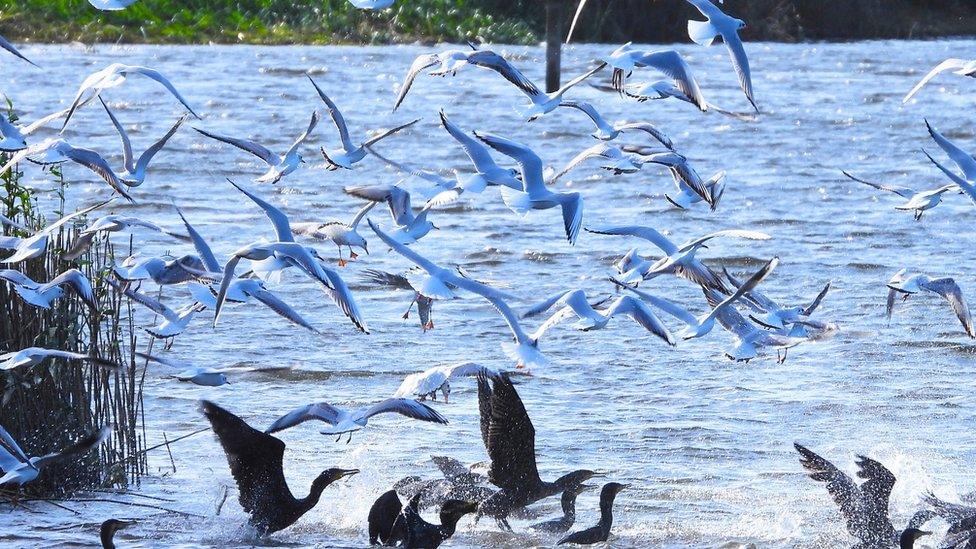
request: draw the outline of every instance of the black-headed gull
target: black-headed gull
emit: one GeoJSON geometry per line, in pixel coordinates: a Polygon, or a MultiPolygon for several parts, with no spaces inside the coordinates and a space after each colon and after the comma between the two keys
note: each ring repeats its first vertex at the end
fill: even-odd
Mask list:
{"type": "Polygon", "coordinates": [[[0,479],[0,486],[11,484],[23,485],[36,479],[46,467],[64,460],[87,453],[94,448],[100,445],[111,433],[111,428],[106,426],[94,433],[87,435],[60,451],[48,453],[42,456],[28,457],[16,442],[2,426],[0,426],[0,469],[4,474],[0,479]]]}
{"type": "Polygon", "coordinates": [[[491,156],[488,147],[467,133],[447,118],[442,109],[440,116],[443,127],[462,147],[474,166],[476,173],[459,182],[466,192],[481,193],[488,185],[503,186],[518,190],[522,189],[519,170],[500,167],[491,156]]]}
{"type": "Polygon", "coordinates": [[[903,99],[903,103],[906,103],[915,95],[931,80],[943,72],[951,70],[954,74],[966,77],[976,78],[976,60],[967,60],[951,58],[938,64],[915,85],[903,99]]]}
{"type": "Polygon", "coordinates": [[[969,196],[972,201],[976,202],[976,166],[976,157],[967,152],[944,136],[933,127],[926,120],[926,124],[931,137],[944,151],[963,173],[962,177],[956,176],[929,156],[932,161],[969,196]]]}
{"type": "Polygon", "coordinates": [[[437,392],[441,391],[445,404],[449,401],[451,390],[450,380],[468,376],[476,376],[484,372],[495,372],[482,365],[472,362],[463,362],[454,364],[437,366],[407,376],[392,397],[407,398],[414,398],[423,402],[428,398],[437,401],[437,392]]]}
{"type": "Polygon", "coordinates": [[[729,52],[732,65],[738,78],[740,87],[755,110],[759,112],[754,99],[749,62],[741,39],[738,35],[738,31],[746,27],[746,23],[739,19],[730,17],[709,0],[686,0],[691,4],[705,17],[707,21],[688,20],[688,27],[689,36],[696,43],[706,47],[711,45],[717,37],[721,37],[729,52]]]}
{"type": "MultiPolygon", "coordinates": [[[[690,97],[670,81],[658,80],[660,81],[626,84],[622,91],[624,95],[642,103],[647,101],[662,100],[672,98],[688,103],[697,107],[696,99],[690,97]]],[[[755,121],[755,116],[750,113],[733,112],[707,100],[706,104],[706,112],[716,112],[735,119],[745,121],[755,121]]],[[[611,85],[607,91],[617,91],[611,85]]]]}
{"type": "Polygon", "coordinates": [[[933,279],[923,273],[908,274],[907,269],[901,269],[888,281],[887,286],[889,290],[887,299],[886,312],[889,321],[896,301],[896,297],[900,295],[905,301],[912,295],[924,291],[930,292],[940,296],[948,302],[970,338],[976,338],[972,317],[968,306],[960,288],[953,278],[946,277],[933,279]]]}
{"type": "Polygon", "coordinates": [[[127,288],[108,278],[109,284],[118,289],[128,298],[144,306],[161,317],[161,321],[157,325],[143,328],[147,333],[159,339],[171,339],[185,331],[195,315],[207,308],[204,304],[195,301],[177,310],[172,309],[154,298],[131,288],[127,288]]]}
{"type": "Polygon", "coordinates": [[[75,240],[63,257],[67,260],[73,260],[82,255],[90,246],[92,241],[97,234],[103,232],[110,233],[114,232],[129,231],[135,228],[145,228],[174,238],[181,241],[187,242],[191,240],[187,235],[174,232],[164,228],[156,224],[136,217],[114,214],[110,214],[97,219],[79,232],[75,240]]]}
{"type": "Polygon", "coordinates": [[[413,244],[433,230],[439,229],[428,218],[429,213],[432,208],[449,203],[457,198],[457,194],[450,191],[437,195],[426,203],[421,210],[416,213],[412,210],[409,192],[396,185],[365,185],[361,186],[348,186],[343,188],[344,192],[352,196],[373,202],[386,202],[392,218],[396,225],[390,235],[405,245],[413,244]],[[447,197],[442,200],[440,196],[447,197]]]}
{"type": "Polygon", "coordinates": [[[188,382],[196,385],[214,387],[221,386],[229,383],[225,372],[214,368],[194,366],[186,362],[180,361],[166,357],[163,357],[140,352],[136,352],[136,356],[152,362],[154,362],[180,370],[178,373],[168,376],[183,382],[188,382]]]}
{"type": "Polygon", "coordinates": [[[1,175],[23,160],[27,159],[37,164],[44,165],[62,163],[70,160],[90,170],[103,180],[116,192],[128,201],[133,202],[132,198],[128,193],[122,180],[99,153],[90,149],[73,146],[64,139],[52,138],[28,146],[12,154],[7,163],[0,168],[1,175]]]}
{"type": "Polygon", "coordinates": [[[270,434],[281,431],[311,420],[322,421],[331,426],[321,430],[322,434],[341,436],[348,433],[351,440],[351,434],[366,427],[370,418],[382,413],[396,413],[409,418],[432,423],[447,424],[448,420],[435,410],[427,405],[409,398],[390,398],[368,407],[348,410],[336,407],[326,402],[322,402],[301,406],[274,421],[265,431],[270,434]]]}
{"type": "Polygon", "coordinates": [[[562,170],[551,177],[548,183],[554,183],[587,160],[593,158],[601,158],[601,168],[611,172],[616,175],[638,172],[646,163],[654,163],[663,165],[670,168],[676,165],[685,164],[684,159],[679,154],[669,151],[637,155],[623,151],[619,148],[608,143],[598,143],[582,151],[570,160],[562,170]]]}
{"type": "Polygon", "coordinates": [[[559,207],[561,210],[567,239],[571,244],[575,244],[582,221],[583,199],[579,193],[558,193],[550,191],[545,184],[543,163],[537,154],[525,145],[496,135],[475,132],[476,136],[492,148],[516,160],[521,168],[523,186],[522,191],[502,186],[502,196],[505,203],[511,210],[521,215],[525,215],[531,210],[544,210],[559,207]]]}
{"type": "Polygon", "coordinates": [[[543,323],[548,327],[555,325],[574,315],[579,319],[574,326],[578,330],[587,331],[605,328],[614,316],[625,315],[630,317],[643,328],[662,339],[671,345],[675,345],[675,341],[668,329],[647,305],[637,298],[630,296],[621,296],[605,307],[600,303],[591,306],[585,291],[577,289],[559,293],[523,312],[522,319],[542,314],[555,307],[556,311],[543,323]]]}
{"type": "Polygon", "coordinates": [[[114,274],[118,279],[128,282],[151,280],[157,285],[162,286],[180,284],[192,281],[201,281],[208,282],[219,280],[222,275],[219,271],[208,271],[199,257],[191,254],[178,257],[166,256],[154,256],[137,253],[126,258],[120,263],[113,265],[112,270],[114,274]]]}
{"type": "Polygon", "coordinates": [[[409,306],[402,316],[404,320],[408,319],[411,311],[416,303],[421,328],[425,332],[434,328],[432,317],[432,309],[435,298],[422,294],[423,285],[419,288],[415,287],[411,281],[416,282],[427,279],[422,274],[422,269],[417,267],[404,274],[398,274],[372,269],[365,269],[362,276],[366,282],[383,286],[409,291],[414,294],[409,306]]]}
{"type": "MultiPolygon", "coordinates": [[[[807,340],[805,335],[800,335],[773,333],[753,325],[732,306],[728,306],[720,309],[716,316],[718,323],[734,337],[733,346],[725,352],[725,356],[730,360],[738,362],[747,362],[759,356],[761,351],[767,348],[776,350],[779,363],[785,362],[789,349],[807,340]]],[[[717,307],[722,303],[725,296],[713,289],[704,290],[709,306],[717,307]]]]}
{"type": "Polygon", "coordinates": [[[322,101],[326,104],[330,116],[339,133],[341,144],[341,149],[326,150],[323,146],[320,151],[327,163],[327,168],[331,171],[341,169],[352,169],[353,165],[364,159],[368,152],[368,147],[383,139],[417,123],[421,119],[416,119],[412,121],[381,132],[357,145],[353,144],[345,119],[337,106],[324,92],[310,76],[306,75],[314,87],[322,101]]]}
{"type": "Polygon", "coordinates": [[[38,231],[30,237],[23,238],[8,236],[0,237],[0,249],[15,250],[13,254],[4,259],[0,259],[0,263],[14,264],[29,259],[41,256],[45,253],[51,236],[59,228],[73,219],[86,214],[110,202],[105,201],[65,216],[56,222],[38,231]]]}
{"type": "Polygon", "coordinates": [[[658,152],[649,147],[643,146],[624,145],[621,150],[625,152],[636,154],[640,162],[662,165],[668,168],[679,190],[692,192],[709,205],[711,210],[715,210],[724,190],[724,185],[716,185],[717,180],[716,176],[705,182],[684,155],[672,151],[668,152],[658,152]]]}
{"type": "Polygon", "coordinates": [[[358,226],[365,216],[378,202],[370,201],[360,209],[352,220],[348,224],[340,221],[293,223],[291,229],[293,234],[323,240],[330,240],[337,246],[339,253],[338,266],[343,267],[347,265],[347,261],[342,256],[342,246],[349,247],[350,260],[358,259],[358,255],[353,251],[353,247],[361,248],[368,254],[368,244],[366,240],[358,231],[358,226]]]}
{"type": "Polygon", "coordinates": [[[10,42],[6,39],[0,35],[0,48],[4,49],[10,53],[34,66],[40,68],[35,63],[26,57],[10,42]]]}
{"type": "MultiPolygon", "coordinates": [[[[753,321],[765,328],[781,334],[799,337],[808,337],[809,333],[806,328],[812,323],[809,318],[818,308],[831,287],[829,281],[818,294],[807,304],[803,305],[783,306],[759,291],[754,289],[746,294],[742,302],[754,310],[749,316],[753,321]]],[[[723,267],[723,272],[731,284],[737,289],[743,283],[723,267]]],[[[824,328],[828,327],[827,323],[822,323],[824,328]]]]}
{"type": "Polygon", "coordinates": [[[638,123],[611,124],[601,115],[591,103],[579,101],[563,101],[560,106],[579,110],[588,116],[597,128],[597,131],[591,134],[594,138],[604,141],[610,141],[616,139],[622,132],[644,132],[669,149],[674,149],[674,145],[671,139],[654,125],[646,122],[638,123]]]}
{"type": "Polygon", "coordinates": [[[276,183],[284,177],[298,169],[305,162],[298,149],[311,134],[320,119],[317,111],[313,111],[308,125],[306,129],[283,155],[278,156],[262,145],[254,141],[226,136],[214,133],[194,127],[196,131],[208,137],[231,145],[247,152],[261,159],[268,167],[267,171],[254,181],[265,183],[276,183]]]}
{"type": "Polygon", "coordinates": [[[0,279],[9,283],[20,297],[26,302],[41,308],[50,309],[54,300],[59,299],[67,295],[64,287],[68,288],[88,305],[94,309],[98,307],[90,281],[82,272],[76,269],[69,269],[45,283],[36,282],[21,272],[8,269],[0,269],[0,279]]]}
{"type": "Polygon", "coordinates": [[[86,96],[90,99],[95,96],[99,96],[106,89],[114,88],[124,83],[127,77],[131,75],[140,75],[151,79],[164,86],[195,118],[200,119],[199,115],[190,107],[187,101],[164,75],[157,70],[147,67],[127,65],[119,63],[113,63],[102,69],[93,73],[86,78],[79,87],[62,127],[62,132],[67,125],[75,111],[85,102],[86,96]]]}
{"type": "Polygon", "coordinates": [[[602,62],[595,67],[567,82],[554,92],[550,93],[546,93],[530,82],[530,86],[526,88],[520,87],[518,88],[528,96],[532,103],[528,108],[521,110],[521,115],[527,118],[528,121],[533,121],[561,106],[563,102],[563,96],[572,88],[603,69],[608,63],[602,62]]]}
{"type": "Polygon", "coordinates": [[[0,371],[18,368],[29,368],[40,364],[49,359],[62,360],[70,362],[88,362],[96,366],[111,369],[119,369],[119,365],[108,360],[82,353],[37,347],[30,347],[19,350],[0,354],[0,371]]]}
{"type": "Polygon", "coordinates": [[[957,185],[952,184],[929,190],[921,191],[906,187],[875,182],[862,179],[842,170],[843,174],[851,180],[864,184],[879,190],[890,192],[907,199],[907,202],[897,205],[894,209],[913,212],[916,221],[921,219],[925,211],[932,209],[940,204],[944,193],[958,189],[957,185]]]}
{"type": "Polygon", "coordinates": [[[123,151],[123,170],[116,175],[128,186],[132,187],[141,185],[145,180],[149,164],[155,156],[166,144],[179,129],[189,115],[180,117],[170,130],[143,152],[137,161],[134,157],[131,142],[127,133],[112,111],[103,99],[98,97],[109,116],[121,140],[123,151]]]}
{"type": "Polygon", "coordinates": [[[615,89],[622,92],[625,88],[625,81],[635,68],[642,67],[651,67],[671,78],[678,90],[702,111],[707,111],[708,104],[702,93],[698,82],[692,73],[691,69],[678,52],[671,50],[647,51],[634,49],[629,41],[604,59],[614,70],[612,81],[615,89]]]}

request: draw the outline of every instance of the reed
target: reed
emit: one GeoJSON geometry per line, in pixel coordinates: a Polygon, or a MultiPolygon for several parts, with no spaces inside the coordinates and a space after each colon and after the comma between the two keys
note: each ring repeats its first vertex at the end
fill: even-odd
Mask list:
{"type": "MultiPolygon", "coordinates": [[[[86,434],[106,425],[113,427],[112,437],[97,452],[47,468],[44,475],[23,488],[31,495],[60,497],[81,489],[105,486],[124,487],[137,482],[147,469],[144,452],[145,434],[142,386],[146,364],[137,364],[134,350],[138,342],[128,300],[106,282],[116,251],[107,238],[96,238],[88,252],[72,262],[62,258],[79,228],[67,225],[53,235],[44,255],[14,266],[35,280],[43,283],[70,268],[78,268],[91,280],[99,307],[94,311],[72,293],[56,301],[49,311],[25,303],[6,283],[0,283],[0,354],[32,346],[68,350],[98,356],[123,366],[114,371],[90,365],[49,361],[33,368],[0,372],[0,422],[31,456],[62,448],[86,434]]],[[[50,169],[55,185],[50,196],[42,196],[22,184],[22,174],[16,168],[0,177],[4,193],[0,200],[0,213],[28,227],[28,232],[4,226],[3,235],[26,236],[46,225],[39,202],[64,209],[67,186],[58,168],[50,169]]],[[[0,154],[0,164],[6,163],[6,155],[0,154]]]]}

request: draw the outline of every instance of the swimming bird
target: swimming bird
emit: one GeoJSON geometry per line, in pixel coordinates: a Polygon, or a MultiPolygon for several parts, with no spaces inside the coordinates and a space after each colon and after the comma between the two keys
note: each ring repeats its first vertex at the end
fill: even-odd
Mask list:
{"type": "Polygon", "coordinates": [[[121,140],[123,151],[123,164],[124,170],[117,175],[129,187],[140,186],[145,180],[149,164],[157,154],[175,134],[189,115],[185,114],[177,120],[170,130],[141,154],[137,161],[134,157],[131,142],[127,133],[105,101],[99,96],[99,100],[108,114],[121,140]]]}
{"type": "Polygon", "coordinates": [[[225,385],[229,382],[224,371],[212,368],[195,366],[189,363],[173,359],[140,352],[136,352],[136,356],[152,362],[153,362],[181,370],[177,373],[169,376],[183,382],[188,382],[197,385],[215,387],[225,385]]]}
{"type": "Polygon", "coordinates": [[[654,125],[646,122],[640,123],[610,124],[596,109],[591,103],[579,101],[563,101],[560,106],[579,110],[588,116],[598,129],[591,136],[602,141],[610,141],[616,139],[622,132],[644,132],[669,149],[674,149],[674,145],[671,139],[654,125]]]}
{"type": "Polygon", "coordinates": [[[345,193],[371,202],[386,203],[396,227],[389,234],[399,242],[408,245],[414,243],[438,227],[428,220],[428,215],[432,208],[449,203],[459,196],[449,191],[437,195],[425,203],[422,209],[415,214],[412,210],[410,193],[397,185],[380,185],[347,186],[342,189],[345,193]]]}
{"type": "Polygon", "coordinates": [[[904,301],[912,295],[924,291],[936,294],[947,300],[959,320],[963,326],[966,333],[971,338],[976,338],[976,333],[970,311],[960,288],[953,278],[941,278],[933,279],[922,273],[908,275],[907,269],[901,269],[886,283],[889,289],[886,308],[886,314],[889,321],[896,301],[896,296],[901,295],[904,301]]]}
{"type": "Polygon", "coordinates": [[[600,311],[587,301],[587,295],[583,290],[575,289],[559,293],[532,307],[523,314],[522,319],[539,315],[553,308],[557,310],[543,323],[547,328],[573,316],[577,317],[576,330],[587,331],[605,328],[613,317],[619,315],[627,315],[646,330],[673,346],[675,342],[669,330],[646,304],[640,300],[631,296],[621,296],[600,311]]]}
{"type": "Polygon", "coordinates": [[[716,37],[720,37],[728,50],[733,68],[737,75],[740,87],[754,109],[758,114],[759,110],[755,103],[749,63],[742,41],[738,34],[739,30],[746,28],[746,23],[739,19],[731,17],[726,14],[710,0],[686,0],[692,5],[705,17],[707,21],[688,20],[688,27],[689,36],[696,43],[703,46],[711,46],[716,37]]]}
{"type": "Polygon", "coordinates": [[[439,266],[407,247],[399,243],[376,226],[371,220],[367,220],[374,232],[391,248],[426,271],[428,277],[418,280],[418,285],[422,286],[419,292],[426,296],[447,299],[456,297],[456,289],[460,289],[479,295],[488,301],[504,319],[513,335],[514,343],[505,342],[502,346],[507,355],[515,360],[518,368],[536,365],[544,365],[547,361],[538,348],[539,340],[545,332],[542,328],[529,335],[522,327],[517,315],[506,302],[511,296],[480,282],[472,280],[453,270],[449,270],[439,266]]]}
{"type": "Polygon", "coordinates": [[[609,537],[613,521],[612,507],[617,494],[630,485],[613,482],[604,485],[600,495],[600,518],[596,526],[569,535],[559,540],[556,545],[571,544],[589,545],[606,541],[609,537]]]}
{"type": "Polygon", "coordinates": [[[86,95],[90,97],[99,96],[105,90],[119,86],[131,75],[140,75],[152,79],[165,87],[196,119],[201,118],[190,106],[169,80],[163,74],[156,70],[148,67],[128,65],[117,63],[112,63],[104,68],[89,75],[79,87],[62,127],[61,131],[63,132],[75,111],[80,107],[86,95]]]}
{"type": "Polygon", "coordinates": [[[137,523],[135,520],[122,520],[113,518],[103,522],[100,527],[100,540],[103,549],[115,549],[114,537],[117,532],[137,523]]]}
{"type": "Polygon", "coordinates": [[[104,11],[117,11],[122,10],[133,4],[139,0],[88,0],[90,4],[97,9],[104,11]]]}
{"type": "Polygon", "coordinates": [[[581,484],[562,492],[560,503],[563,514],[561,517],[528,526],[530,530],[552,534],[559,533],[563,533],[569,530],[575,522],[576,516],[576,502],[577,496],[585,491],[593,488],[592,486],[581,484]]]}
{"type": "Polygon", "coordinates": [[[691,69],[679,53],[673,50],[644,51],[634,49],[629,41],[603,59],[614,69],[612,80],[615,89],[622,92],[625,88],[625,82],[634,69],[640,67],[651,67],[666,75],[671,79],[678,90],[703,112],[708,110],[708,104],[703,95],[698,82],[692,73],[691,69]]]}
{"type": "Polygon", "coordinates": [[[40,364],[48,359],[60,359],[70,362],[87,362],[99,367],[110,369],[119,369],[119,365],[111,361],[87,354],[39,347],[30,347],[19,350],[0,354],[0,370],[12,370],[18,368],[29,368],[40,364]]]}
{"type": "Polygon", "coordinates": [[[10,53],[34,66],[39,68],[40,67],[26,57],[10,42],[6,39],[0,35],[0,48],[4,49],[10,53]]]}
{"type": "Polygon", "coordinates": [[[906,95],[903,100],[903,104],[906,103],[915,95],[931,80],[943,72],[951,70],[954,74],[966,77],[976,78],[976,60],[967,60],[951,58],[943,61],[937,65],[918,82],[906,95]]]}
{"type": "Polygon", "coordinates": [[[108,233],[125,231],[129,231],[135,228],[145,228],[174,238],[181,241],[185,242],[190,240],[188,236],[168,230],[156,224],[136,217],[113,214],[108,214],[96,220],[80,231],[69,249],[63,256],[65,260],[73,260],[81,256],[90,246],[95,236],[99,233],[104,232],[108,233]]]}
{"type": "Polygon", "coordinates": [[[331,468],[324,471],[312,482],[309,495],[303,498],[296,498],[289,488],[283,473],[283,459],[285,444],[277,438],[252,428],[240,418],[211,402],[204,400],[200,403],[201,411],[208,420],[226,454],[229,466],[239,488],[239,500],[244,511],[250,515],[249,523],[263,536],[291,526],[317,504],[325,488],[341,479],[358,473],[358,469],[347,469],[331,468]]]}
{"type": "Polygon", "coordinates": [[[283,155],[278,156],[262,145],[254,141],[217,134],[194,127],[196,131],[210,138],[226,143],[257,156],[268,166],[268,170],[254,181],[263,183],[276,183],[299,168],[301,164],[305,162],[298,148],[308,139],[319,121],[319,115],[317,111],[313,111],[307,128],[283,155]]]}
{"type": "Polygon", "coordinates": [[[451,391],[450,380],[466,376],[475,376],[485,372],[495,372],[483,366],[472,362],[462,362],[453,364],[436,366],[423,371],[406,376],[402,383],[393,396],[412,398],[422,401],[429,399],[436,401],[438,391],[442,392],[445,404],[448,402],[451,391]]]}
{"type": "Polygon", "coordinates": [[[342,246],[349,247],[350,260],[354,260],[359,257],[353,250],[354,246],[362,249],[368,254],[368,242],[358,232],[358,226],[366,214],[379,202],[371,201],[360,209],[350,223],[346,224],[340,221],[330,221],[322,223],[315,222],[295,223],[290,227],[293,234],[324,240],[330,240],[337,246],[339,253],[338,265],[343,268],[348,262],[342,256],[342,246]]]}
{"type": "Polygon", "coordinates": [[[415,275],[421,274],[422,269],[416,268],[404,274],[398,274],[372,269],[364,269],[363,274],[364,280],[370,283],[413,292],[413,297],[408,308],[401,317],[404,319],[408,319],[413,306],[417,305],[418,316],[422,330],[425,332],[433,329],[432,310],[434,298],[422,294],[420,289],[414,287],[411,282],[411,278],[417,279],[415,275]]]}
{"type": "MultiPolygon", "coordinates": [[[[9,236],[0,236],[0,249],[15,250],[13,254],[4,259],[0,259],[0,263],[13,264],[29,259],[39,257],[45,253],[51,236],[56,230],[70,221],[103,206],[110,201],[105,201],[70,214],[66,215],[54,223],[36,232],[32,236],[24,238],[9,236]]],[[[9,224],[9,220],[5,220],[4,224],[9,224]]]]}
{"type": "Polygon", "coordinates": [[[511,210],[521,215],[527,214],[529,210],[543,210],[557,207],[561,208],[566,236],[570,244],[575,244],[582,221],[583,199],[579,193],[558,193],[550,191],[546,186],[542,161],[537,154],[525,145],[496,135],[475,132],[475,135],[490,147],[516,160],[521,168],[523,187],[521,191],[507,187],[502,187],[502,196],[505,203],[511,210]]]}
{"type": "Polygon", "coordinates": [[[412,549],[435,549],[455,534],[457,523],[462,517],[476,511],[478,504],[450,498],[442,504],[439,515],[441,525],[435,525],[427,522],[420,516],[420,501],[422,494],[418,493],[411,498],[407,506],[403,507],[395,490],[390,490],[379,497],[371,508],[368,519],[371,544],[381,543],[387,546],[395,546],[412,549]]]}
{"type": "Polygon", "coordinates": [[[767,240],[771,238],[768,234],[756,231],[731,229],[714,232],[678,245],[653,228],[641,226],[619,226],[613,227],[585,228],[589,232],[598,234],[632,236],[649,241],[664,252],[666,256],[649,265],[645,262],[641,262],[628,271],[621,273],[621,280],[631,284],[636,284],[663,274],[673,274],[702,286],[718,289],[724,293],[729,293],[721,276],[708,267],[697,258],[696,252],[710,240],[720,237],[731,237],[755,240],[767,240]]]}
{"type": "Polygon", "coordinates": [[[26,159],[40,165],[58,164],[71,161],[90,170],[103,180],[117,193],[130,202],[134,202],[133,198],[128,194],[121,179],[99,153],[93,150],[74,146],[62,139],[48,139],[28,146],[14,153],[0,170],[0,174],[5,173],[15,165],[26,159]]]}
{"type": "Polygon", "coordinates": [[[504,186],[520,191],[523,187],[518,170],[500,167],[491,156],[489,149],[483,143],[469,135],[448,119],[445,113],[441,109],[440,116],[443,127],[462,147],[469,158],[475,169],[476,173],[460,181],[460,186],[467,192],[480,193],[488,186],[504,186]]]}
{"type": "Polygon", "coordinates": [[[65,271],[46,283],[40,283],[31,279],[26,275],[18,271],[7,269],[0,269],[0,279],[8,282],[17,294],[26,302],[41,308],[50,309],[54,300],[62,298],[66,295],[65,286],[69,289],[92,309],[97,309],[98,305],[90,281],[82,272],[76,269],[69,269],[65,271]]]}
{"type": "Polygon", "coordinates": [[[393,109],[394,112],[402,103],[416,78],[421,72],[436,67],[429,75],[436,76],[454,75],[467,65],[475,66],[495,71],[507,80],[524,91],[532,90],[535,86],[523,74],[500,55],[490,50],[484,49],[478,50],[472,45],[472,50],[450,49],[441,52],[419,55],[413,62],[405,77],[397,95],[393,109]]]}
{"type": "Polygon", "coordinates": [[[922,495],[922,500],[928,508],[918,512],[913,517],[913,522],[917,522],[916,517],[940,517],[950,524],[940,547],[956,549],[972,549],[976,544],[976,507],[948,502],[941,499],[930,492],[922,495]]]}
{"type": "Polygon", "coordinates": [[[2,426],[0,426],[0,469],[4,474],[0,478],[0,485],[15,484],[21,486],[34,480],[42,473],[45,468],[74,457],[86,454],[91,450],[101,444],[111,433],[111,428],[106,426],[95,432],[87,435],[62,450],[35,457],[28,457],[16,442],[2,426]]]}
{"type": "Polygon", "coordinates": [[[891,192],[906,199],[905,203],[895,206],[896,210],[913,211],[916,222],[921,219],[925,211],[933,208],[940,204],[944,193],[958,188],[956,184],[947,185],[934,189],[919,191],[906,187],[873,182],[859,178],[846,171],[841,171],[845,176],[854,181],[865,184],[879,190],[891,192]]]}
{"type": "Polygon", "coordinates": [[[327,423],[331,426],[320,431],[323,434],[341,436],[348,433],[350,441],[352,433],[364,429],[371,417],[385,413],[396,413],[412,419],[428,422],[445,424],[449,421],[435,410],[425,404],[409,398],[389,398],[368,407],[349,410],[336,407],[326,402],[319,402],[298,407],[276,420],[266,429],[265,433],[273,433],[293,427],[307,421],[315,420],[327,423]]]}
{"type": "Polygon", "coordinates": [[[327,168],[331,171],[341,169],[352,169],[353,165],[365,158],[370,146],[385,138],[413,125],[420,120],[419,118],[407,123],[382,132],[364,141],[358,146],[352,142],[347,125],[342,114],[334,102],[330,99],[310,76],[306,74],[322,101],[326,104],[330,116],[339,133],[342,148],[327,151],[323,146],[320,150],[327,163],[327,168]]]}
{"type": "Polygon", "coordinates": [[[121,291],[125,296],[162,317],[159,324],[143,329],[154,337],[161,339],[171,339],[185,331],[191,321],[196,314],[206,309],[207,307],[195,301],[177,310],[173,310],[158,300],[143,293],[136,291],[131,288],[124,288],[113,280],[107,279],[108,283],[121,291]]]}
{"type": "MultiPolygon", "coordinates": [[[[709,312],[697,318],[682,307],[667,300],[654,297],[625,283],[619,284],[648,302],[684,322],[687,326],[678,334],[686,340],[704,336],[712,330],[719,315],[754,288],[772,272],[778,264],[778,258],[774,257],[755,273],[730,296],[713,306],[709,312]]],[[[703,285],[703,289],[707,295],[710,288],[703,285]]]]}
{"type": "Polygon", "coordinates": [[[879,462],[859,455],[856,461],[858,468],[857,476],[866,481],[858,486],[854,480],[827,460],[798,443],[793,444],[801,456],[800,462],[813,480],[825,483],[828,491],[838,505],[846,523],[848,534],[857,539],[856,549],[884,549],[896,547],[911,549],[918,538],[930,533],[919,530],[911,521],[908,528],[900,533],[896,532],[889,518],[889,497],[897,478],[879,462]]]}
{"type": "Polygon", "coordinates": [[[511,530],[506,519],[512,512],[545,498],[570,490],[591,479],[604,475],[590,470],[577,470],[562,476],[552,482],[544,481],[540,478],[537,466],[535,446],[535,429],[518,394],[508,375],[493,376],[489,385],[489,376],[483,374],[478,376],[478,389],[480,420],[482,438],[491,462],[488,476],[491,483],[498,486],[500,490],[479,504],[477,515],[493,517],[504,528],[511,530]]]}

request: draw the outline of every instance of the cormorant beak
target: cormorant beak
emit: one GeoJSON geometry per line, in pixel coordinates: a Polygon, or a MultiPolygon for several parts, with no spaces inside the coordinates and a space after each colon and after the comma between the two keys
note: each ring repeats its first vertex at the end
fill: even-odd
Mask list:
{"type": "Polygon", "coordinates": [[[622,491],[628,488],[632,485],[628,484],[621,484],[618,490],[618,491],[622,491]]]}
{"type": "Polygon", "coordinates": [[[916,532],[917,537],[921,537],[930,535],[933,533],[930,531],[922,531],[920,530],[916,532]]]}
{"type": "Polygon", "coordinates": [[[340,470],[339,477],[338,476],[339,479],[352,476],[359,473],[361,471],[357,469],[350,469],[348,470],[340,470]]]}
{"type": "Polygon", "coordinates": [[[608,473],[604,472],[593,472],[591,477],[598,478],[603,478],[608,476],[608,473]]]}

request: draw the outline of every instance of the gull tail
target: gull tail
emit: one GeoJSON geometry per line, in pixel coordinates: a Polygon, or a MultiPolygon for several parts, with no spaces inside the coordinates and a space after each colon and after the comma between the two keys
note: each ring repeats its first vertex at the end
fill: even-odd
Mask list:
{"type": "Polygon", "coordinates": [[[689,37],[696,43],[702,46],[711,46],[717,36],[720,34],[718,30],[712,23],[707,21],[703,22],[702,21],[688,20],[688,29],[689,37]]]}
{"type": "Polygon", "coordinates": [[[529,194],[522,191],[510,188],[503,185],[500,190],[504,203],[514,212],[521,215],[525,215],[531,208],[532,202],[529,194]]]}

